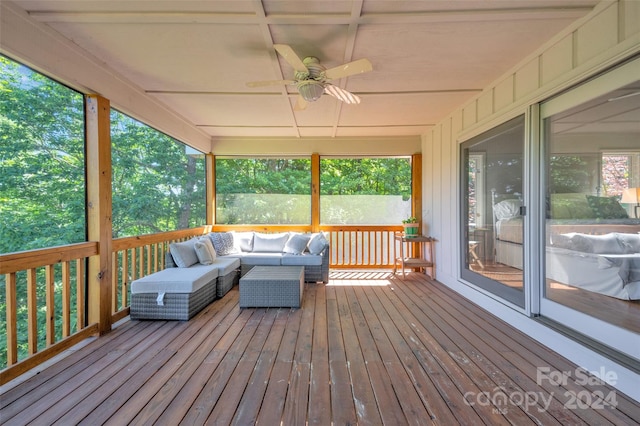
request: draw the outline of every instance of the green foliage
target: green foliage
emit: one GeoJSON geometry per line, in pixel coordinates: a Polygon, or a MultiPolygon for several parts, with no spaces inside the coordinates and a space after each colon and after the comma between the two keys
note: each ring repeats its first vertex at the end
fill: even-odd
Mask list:
{"type": "Polygon", "coordinates": [[[0,218],[0,253],[6,253],[85,241],[84,133],[83,96],[45,77],[0,56],[0,218]]]}
{"type": "Polygon", "coordinates": [[[311,183],[310,159],[302,159],[273,158],[263,159],[259,158],[245,159],[235,158],[231,159],[216,159],[216,194],[290,194],[309,195],[311,183]]]}
{"type": "Polygon", "coordinates": [[[203,155],[186,155],[186,146],[164,134],[116,111],[111,112],[112,130],[111,134],[112,148],[112,206],[113,237],[115,238],[182,229],[203,225],[205,221],[205,164],[203,155]]]}
{"type": "MultiPolygon", "coordinates": [[[[217,223],[233,224],[237,223],[254,224],[310,224],[311,192],[311,165],[309,159],[264,158],[252,159],[216,159],[216,191],[217,223]]],[[[363,223],[359,208],[366,208],[363,198],[350,200],[351,206],[346,209],[339,200],[327,201],[329,196],[381,196],[396,195],[407,201],[411,196],[411,166],[409,158],[385,158],[339,159],[328,158],[321,160],[321,195],[326,197],[322,207],[323,223],[363,223]]],[[[378,212],[379,217],[389,215],[378,212]]]]}
{"type": "Polygon", "coordinates": [[[298,224],[310,222],[311,165],[310,159],[274,158],[257,158],[249,159],[231,158],[231,159],[216,159],[216,223],[235,224],[298,224]]]}
{"type": "Polygon", "coordinates": [[[410,224],[417,223],[418,221],[416,217],[414,216],[412,216],[402,220],[402,223],[405,224],[410,224]]]}
{"type": "Polygon", "coordinates": [[[590,169],[589,164],[585,159],[578,155],[560,155],[550,157],[549,163],[550,177],[549,189],[551,193],[572,193],[589,192],[591,184],[591,174],[598,171],[590,169]]]}
{"type": "Polygon", "coordinates": [[[321,159],[321,195],[401,195],[405,201],[411,198],[411,166],[409,158],[374,158],[352,159],[329,159],[321,159]]]}
{"type": "MultiPolygon", "coordinates": [[[[85,187],[84,100],[82,95],[0,55],[0,254],[63,245],[86,241],[85,187]]],[[[205,222],[205,168],[203,155],[187,155],[184,145],[161,133],[117,112],[112,112],[113,206],[113,237],[122,237],[199,226],[205,222]]],[[[18,346],[20,360],[28,355],[27,284],[25,271],[16,275],[18,346]]],[[[36,274],[38,349],[46,347],[46,288],[43,268],[38,268],[36,274]]],[[[62,286],[60,265],[56,265],[53,284],[55,341],[62,339],[62,286]]],[[[0,278],[0,368],[6,366],[6,278],[3,274],[0,278]]],[[[71,267],[71,332],[76,332],[75,265],[71,267]]]]}

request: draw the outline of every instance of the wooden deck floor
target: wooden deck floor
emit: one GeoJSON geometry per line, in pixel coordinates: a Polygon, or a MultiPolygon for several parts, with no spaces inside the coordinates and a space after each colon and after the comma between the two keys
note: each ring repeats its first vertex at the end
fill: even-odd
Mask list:
{"type": "Polygon", "coordinates": [[[356,273],[333,271],[329,285],[307,284],[302,309],[239,309],[237,287],[222,299],[215,302],[189,322],[128,321],[109,334],[93,341],[23,382],[5,385],[0,396],[0,423],[7,425],[42,424],[113,424],[257,424],[264,425],[428,424],[501,425],[638,424],[640,406],[619,392],[603,385],[575,380],[576,366],[424,275],[412,273],[403,281],[386,272],[356,273]],[[549,381],[554,372],[572,372],[565,385],[549,381]]]}

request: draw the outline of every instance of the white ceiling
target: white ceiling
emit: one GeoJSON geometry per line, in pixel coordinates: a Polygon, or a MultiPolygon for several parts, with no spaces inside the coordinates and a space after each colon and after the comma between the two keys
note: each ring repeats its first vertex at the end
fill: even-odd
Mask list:
{"type": "Polygon", "coordinates": [[[421,135],[459,106],[466,102],[570,23],[589,12],[598,0],[467,0],[379,1],[363,0],[341,1],[317,0],[187,1],[18,0],[14,3],[27,11],[31,17],[51,27],[103,62],[107,66],[214,137],[316,137],[421,135]],[[294,76],[291,66],[276,54],[272,44],[288,44],[301,56],[317,56],[327,69],[359,58],[369,58],[374,71],[332,82],[362,97],[360,105],[346,105],[329,96],[324,96],[303,111],[293,111],[296,98],[295,86],[248,88],[247,81],[290,79],[294,76]]]}

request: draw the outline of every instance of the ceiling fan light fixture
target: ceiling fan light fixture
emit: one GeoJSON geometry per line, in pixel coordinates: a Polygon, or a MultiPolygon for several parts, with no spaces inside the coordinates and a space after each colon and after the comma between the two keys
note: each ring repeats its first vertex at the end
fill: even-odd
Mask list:
{"type": "Polygon", "coordinates": [[[300,81],[298,85],[298,89],[299,93],[306,101],[311,102],[317,101],[322,95],[324,91],[324,85],[319,82],[311,80],[307,80],[305,81],[300,81]]]}

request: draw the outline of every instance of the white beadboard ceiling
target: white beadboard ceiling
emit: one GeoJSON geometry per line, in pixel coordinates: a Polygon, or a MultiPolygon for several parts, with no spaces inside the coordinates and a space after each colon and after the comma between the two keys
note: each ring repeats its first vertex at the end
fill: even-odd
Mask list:
{"type": "Polygon", "coordinates": [[[337,1],[273,0],[187,1],[18,0],[14,2],[34,19],[49,26],[103,62],[116,74],[138,86],[214,138],[237,137],[284,137],[403,136],[421,135],[456,108],[463,104],[561,30],[591,10],[598,0],[511,0],[337,1]],[[316,56],[328,68],[366,57],[374,64],[372,72],[338,80],[334,83],[361,96],[362,104],[346,105],[326,95],[303,111],[295,111],[296,86],[248,88],[247,81],[289,79],[293,77],[292,67],[275,53],[273,44],[289,44],[301,57],[316,56]]]}

